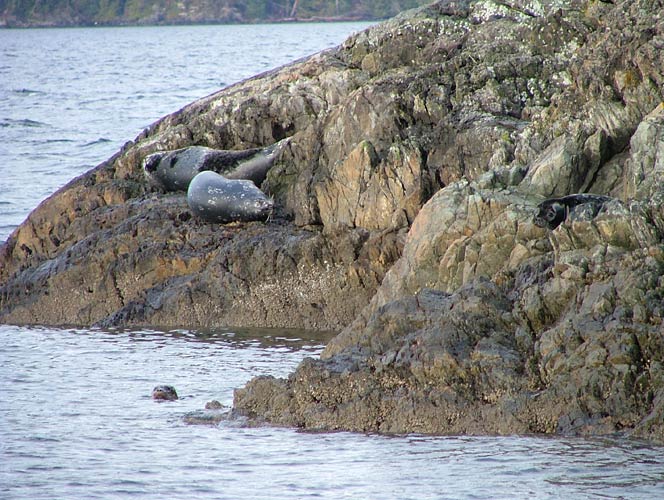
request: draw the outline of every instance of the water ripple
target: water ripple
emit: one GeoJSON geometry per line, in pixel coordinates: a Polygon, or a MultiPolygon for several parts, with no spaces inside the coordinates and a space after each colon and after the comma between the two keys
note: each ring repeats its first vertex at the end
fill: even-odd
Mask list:
{"type": "Polygon", "coordinates": [[[17,128],[26,127],[30,128],[47,127],[51,126],[47,123],[25,118],[23,119],[3,119],[0,123],[0,127],[15,127],[17,128]]]}

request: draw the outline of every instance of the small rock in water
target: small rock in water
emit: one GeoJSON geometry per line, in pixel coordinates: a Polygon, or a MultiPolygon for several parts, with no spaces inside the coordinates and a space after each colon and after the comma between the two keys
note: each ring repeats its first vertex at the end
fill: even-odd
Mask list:
{"type": "Polygon", "coordinates": [[[224,420],[228,419],[229,413],[228,411],[222,411],[224,407],[218,400],[211,400],[205,404],[205,410],[199,410],[187,413],[184,417],[184,422],[188,424],[203,425],[215,425],[224,420]]]}
{"type": "Polygon", "coordinates": [[[222,409],[223,406],[219,401],[215,400],[211,400],[205,404],[205,409],[211,410],[212,409],[222,409]]]}
{"type": "Polygon", "coordinates": [[[165,385],[159,385],[154,388],[152,392],[152,398],[155,400],[166,400],[171,401],[179,399],[177,393],[173,386],[165,385]]]}

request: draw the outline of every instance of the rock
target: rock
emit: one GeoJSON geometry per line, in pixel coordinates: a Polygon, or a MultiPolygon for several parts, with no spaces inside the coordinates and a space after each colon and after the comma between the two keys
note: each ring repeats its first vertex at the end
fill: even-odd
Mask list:
{"type": "Polygon", "coordinates": [[[301,327],[340,330],[319,359],[307,359],[287,378],[258,377],[236,391],[232,415],[260,423],[377,432],[626,434],[664,442],[664,188],[660,180],[664,86],[664,24],[662,0],[617,0],[611,3],[586,0],[439,1],[350,37],[342,46],[223,90],[159,121],[107,162],[65,187],[35,210],[0,251],[0,321],[9,323],[208,326],[223,325],[301,327]],[[195,144],[223,150],[243,150],[272,144],[287,137],[291,139],[261,187],[275,200],[276,216],[265,224],[205,225],[192,218],[182,197],[150,193],[141,174],[140,161],[153,151],[178,149],[195,144]],[[532,222],[543,200],[591,194],[596,202],[578,204],[554,229],[543,229],[532,222]]]}
{"type": "Polygon", "coordinates": [[[206,411],[207,410],[218,410],[223,408],[223,406],[219,401],[215,400],[210,400],[212,401],[207,402],[205,406],[206,411]]]}
{"type": "Polygon", "coordinates": [[[184,415],[183,420],[186,423],[192,425],[217,425],[221,422],[228,419],[228,415],[216,409],[207,409],[203,410],[199,410],[190,412],[184,415]]]}
{"type": "Polygon", "coordinates": [[[629,198],[647,199],[653,196],[661,196],[661,186],[664,175],[664,103],[660,103],[656,108],[643,119],[630,140],[630,148],[631,154],[627,164],[625,196],[629,198]]]}
{"type": "Polygon", "coordinates": [[[211,400],[205,404],[205,409],[189,412],[183,417],[184,422],[188,424],[201,425],[216,425],[225,420],[228,420],[230,416],[230,412],[224,409],[223,405],[218,400],[211,400]]]}
{"type": "MultiPolygon", "coordinates": [[[[327,346],[321,360],[306,360],[287,380],[257,379],[236,392],[234,408],[249,417],[313,429],[346,429],[375,432],[476,433],[521,433],[526,432],[598,434],[620,432],[662,441],[661,380],[663,311],[660,298],[664,292],[661,201],[662,185],[642,172],[657,172],[659,105],[650,113],[642,108],[663,96],[639,76],[621,86],[629,101],[618,107],[612,100],[616,94],[597,82],[588,68],[605,65],[617,74],[621,61],[597,62],[596,57],[616,35],[608,23],[590,33],[576,30],[579,58],[591,54],[594,61],[572,66],[552,80],[560,83],[538,110],[528,109],[529,123],[514,130],[503,152],[483,161],[501,158],[491,172],[479,175],[463,171],[464,179],[448,183],[419,210],[409,229],[402,256],[390,269],[368,307],[327,346]],[[542,196],[567,196],[579,190],[602,188],[590,204],[578,204],[571,216],[547,235],[531,222],[542,196]],[[573,77],[580,85],[575,88],[564,82],[573,77]],[[520,165],[526,166],[528,175],[519,176],[520,165]],[[581,94],[587,104],[579,106],[581,94]]],[[[637,12],[636,2],[617,2],[601,14],[620,21],[621,29],[649,22],[637,12]]],[[[647,46],[662,41],[646,41],[628,29],[629,51],[654,54],[647,46]]],[[[496,25],[512,13],[508,7],[495,5],[496,25]]],[[[571,29],[575,24],[568,14],[552,23],[571,29]]],[[[643,61],[654,81],[662,82],[662,74],[643,61]]],[[[487,19],[490,2],[476,2],[473,7],[484,6],[480,18],[487,19]]],[[[662,33],[661,19],[654,31],[662,33]]]]}

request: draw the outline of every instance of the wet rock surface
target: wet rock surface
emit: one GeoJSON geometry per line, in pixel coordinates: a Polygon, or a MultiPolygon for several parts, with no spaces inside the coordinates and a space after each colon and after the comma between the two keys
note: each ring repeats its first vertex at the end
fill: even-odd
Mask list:
{"type": "Polygon", "coordinates": [[[258,378],[236,392],[233,413],[252,420],[315,429],[347,429],[360,431],[500,434],[522,432],[602,434],[620,432],[664,442],[664,203],[664,3],[659,0],[617,0],[611,3],[586,0],[441,1],[360,33],[335,49],[230,87],[158,122],[113,158],[68,185],[36,209],[2,249],[0,321],[15,323],[212,326],[219,325],[303,327],[340,330],[319,359],[306,359],[288,379],[258,378]],[[206,224],[193,219],[182,196],[153,193],[142,177],[140,162],[151,152],[200,145],[224,150],[263,147],[290,136],[291,140],[261,186],[279,209],[268,223],[206,224]],[[538,227],[534,220],[541,202],[585,193],[596,194],[603,203],[580,203],[553,227],[538,227]]]}

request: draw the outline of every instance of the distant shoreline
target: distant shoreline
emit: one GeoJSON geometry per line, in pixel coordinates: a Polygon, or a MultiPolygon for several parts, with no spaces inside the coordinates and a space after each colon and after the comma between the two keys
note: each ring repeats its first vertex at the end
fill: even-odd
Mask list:
{"type": "Polygon", "coordinates": [[[222,25],[248,25],[271,24],[306,23],[360,22],[379,22],[388,19],[388,17],[342,16],[316,16],[307,18],[281,18],[237,21],[227,20],[192,21],[192,20],[156,22],[117,22],[101,23],[97,22],[93,23],[58,23],[54,22],[32,23],[20,23],[0,22],[0,30],[19,29],[75,28],[116,27],[152,27],[175,26],[199,26],[222,25]]]}

